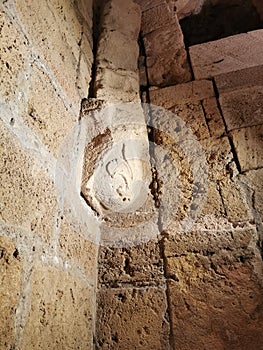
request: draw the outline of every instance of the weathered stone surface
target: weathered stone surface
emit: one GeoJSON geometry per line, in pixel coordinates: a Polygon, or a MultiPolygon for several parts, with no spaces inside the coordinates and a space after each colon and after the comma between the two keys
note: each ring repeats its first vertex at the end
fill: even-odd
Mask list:
{"type": "Polygon", "coordinates": [[[1,162],[1,183],[0,192],[1,202],[0,219],[7,224],[20,226],[26,230],[30,230],[37,235],[41,236],[44,240],[49,241],[54,229],[57,212],[56,193],[54,186],[45,171],[37,161],[24,151],[15,139],[13,135],[7,130],[5,126],[1,123],[0,150],[1,154],[0,158],[1,162]]]}
{"type": "Polygon", "coordinates": [[[198,14],[202,8],[203,4],[204,4],[205,0],[175,0],[176,9],[179,20],[183,19],[185,17],[192,15],[198,14]]]}
{"type": "Polygon", "coordinates": [[[0,25],[1,29],[0,38],[1,42],[0,51],[0,62],[1,76],[0,80],[1,84],[0,91],[0,97],[3,102],[15,99],[17,104],[19,103],[18,96],[22,97],[23,95],[25,84],[25,77],[29,64],[30,56],[27,39],[25,37],[19,30],[14,21],[7,17],[6,12],[2,11],[0,13],[0,25]]]}
{"type": "Polygon", "coordinates": [[[87,97],[78,89],[73,82],[76,82],[80,49],[78,43],[80,42],[82,29],[73,6],[69,1],[64,2],[59,0],[49,3],[45,1],[39,2],[34,0],[26,1],[16,0],[16,8],[18,15],[21,20],[29,38],[34,47],[38,52],[42,60],[46,62],[60,85],[72,102],[78,104],[81,97],[87,97]]]}
{"type": "Polygon", "coordinates": [[[149,84],[155,86],[161,86],[182,83],[191,80],[191,75],[188,64],[186,52],[184,46],[182,33],[178,22],[176,21],[172,29],[170,25],[156,30],[148,34],[143,37],[147,60],[146,59],[149,80],[149,84]]]}
{"type": "Polygon", "coordinates": [[[170,109],[170,111],[183,120],[197,138],[199,140],[204,139],[210,136],[209,132],[204,115],[201,103],[197,101],[197,102],[182,104],[178,104],[170,109]]]}
{"type": "Polygon", "coordinates": [[[107,101],[116,102],[140,102],[139,91],[139,81],[138,74],[133,72],[114,71],[106,68],[102,68],[97,70],[96,75],[96,81],[95,85],[96,97],[99,99],[103,99],[107,101]]]}
{"type": "Polygon", "coordinates": [[[101,349],[153,349],[158,350],[165,349],[169,349],[169,326],[166,317],[167,307],[165,289],[160,287],[156,288],[148,288],[102,289],[98,292],[97,329],[97,347],[101,349]]]}
{"type": "Polygon", "coordinates": [[[87,277],[92,281],[96,275],[97,271],[97,252],[98,248],[95,244],[79,234],[74,229],[65,219],[63,219],[60,227],[59,244],[60,251],[67,261],[74,266],[81,268],[87,277]]]}
{"type": "Polygon", "coordinates": [[[206,120],[209,130],[211,137],[220,137],[224,135],[225,131],[224,121],[223,120],[217,105],[217,101],[216,98],[210,97],[212,98],[203,99],[202,104],[204,111],[206,120]]]}
{"type": "Polygon", "coordinates": [[[160,248],[157,241],[150,241],[150,242],[130,248],[117,249],[104,247],[100,247],[98,264],[99,264],[98,270],[99,278],[99,283],[103,285],[119,286],[123,283],[131,283],[133,286],[138,285],[149,285],[164,282],[163,262],[160,253],[160,248]]]}
{"type": "Polygon", "coordinates": [[[178,104],[183,103],[193,102],[197,101],[214,96],[214,92],[212,82],[207,80],[202,80],[198,81],[195,81],[174,86],[165,87],[160,89],[150,90],[150,99],[151,103],[162,107],[168,109],[178,104]]]}
{"type": "Polygon", "coordinates": [[[257,30],[249,33],[241,34],[210,42],[190,47],[189,51],[195,79],[202,79],[211,77],[225,73],[239,70],[255,66],[259,66],[263,64],[263,47],[262,30],[257,30]]]}
{"type": "Polygon", "coordinates": [[[239,259],[223,249],[219,254],[210,256],[199,254],[187,253],[181,256],[168,259],[168,272],[172,278],[169,282],[169,292],[171,307],[172,323],[175,347],[181,349],[195,348],[200,349],[260,349],[263,345],[262,325],[263,327],[262,298],[262,286],[250,263],[252,259],[248,256],[239,259]]]}
{"type": "Polygon", "coordinates": [[[263,146],[263,125],[258,125],[260,126],[255,126],[232,131],[231,133],[233,140],[234,145],[237,155],[240,166],[242,171],[252,170],[263,166],[263,156],[262,152],[263,146]]]}
{"type": "Polygon", "coordinates": [[[216,76],[215,79],[216,84],[219,94],[225,93],[234,90],[241,90],[242,88],[257,87],[263,85],[263,65],[258,65],[260,66],[256,66],[227,73],[216,76]]]}
{"type": "Polygon", "coordinates": [[[250,193],[251,199],[250,197],[252,207],[256,212],[259,216],[263,223],[263,169],[259,169],[257,170],[252,170],[247,172],[243,175],[242,175],[240,180],[244,185],[248,186],[248,189],[250,193]]]}
{"type": "Polygon", "coordinates": [[[0,301],[0,348],[4,350],[12,348],[14,343],[14,321],[17,303],[19,298],[21,286],[21,259],[19,252],[16,248],[14,244],[9,238],[5,236],[1,236],[0,232],[0,301]]]}
{"type": "Polygon", "coordinates": [[[238,129],[238,128],[256,125],[263,124],[263,85],[246,88],[243,88],[239,90],[235,90],[230,92],[221,94],[219,99],[222,110],[227,127],[228,130],[238,129]]]}
{"type": "Polygon", "coordinates": [[[44,72],[43,72],[36,67],[34,67],[30,81],[30,85],[28,97],[27,112],[23,117],[24,120],[28,126],[34,130],[41,140],[49,149],[52,152],[57,156],[60,152],[60,148],[67,133],[73,128],[74,122],[74,118],[70,111],[65,106],[61,98],[57,94],[53,86],[44,72]]]}
{"type": "Polygon", "coordinates": [[[31,299],[30,308],[21,347],[24,350],[34,348],[43,349],[78,349],[92,349],[92,338],[93,326],[94,304],[92,293],[88,286],[80,278],[70,275],[66,271],[62,271],[53,267],[45,267],[37,266],[33,271],[31,287],[31,299]]]}

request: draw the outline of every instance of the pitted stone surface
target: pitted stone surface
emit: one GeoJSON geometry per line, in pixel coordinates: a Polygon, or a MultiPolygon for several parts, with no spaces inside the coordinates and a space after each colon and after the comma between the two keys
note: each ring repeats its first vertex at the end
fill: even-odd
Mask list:
{"type": "Polygon", "coordinates": [[[7,236],[2,236],[2,231],[0,234],[0,306],[0,348],[4,350],[12,348],[14,346],[15,326],[14,322],[17,305],[21,291],[22,264],[22,260],[19,252],[12,241],[7,236]]]}
{"type": "Polygon", "coordinates": [[[98,348],[111,350],[109,349],[154,349],[156,350],[169,349],[169,326],[166,317],[167,305],[165,293],[165,289],[160,287],[156,288],[151,287],[149,288],[127,288],[101,289],[98,293],[98,302],[100,307],[97,313],[97,340],[96,344],[98,348]]]}

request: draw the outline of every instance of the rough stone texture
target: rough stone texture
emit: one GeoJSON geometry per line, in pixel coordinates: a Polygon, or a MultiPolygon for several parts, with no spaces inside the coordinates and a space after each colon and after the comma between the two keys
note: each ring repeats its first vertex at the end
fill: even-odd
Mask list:
{"type": "Polygon", "coordinates": [[[237,155],[241,170],[244,171],[255,169],[263,166],[263,156],[262,152],[263,146],[263,125],[258,125],[260,126],[255,126],[232,131],[231,135],[237,155]]]}
{"type": "Polygon", "coordinates": [[[169,325],[166,316],[167,305],[166,300],[165,289],[160,287],[156,288],[145,288],[101,289],[98,293],[98,303],[100,306],[97,312],[97,348],[102,349],[149,349],[160,350],[169,349],[169,325]]]}
{"type": "Polygon", "coordinates": [[[203,79],[219,75],[225,73],[239,70],[255,66],[259,66],[263,64],[263,59],[262,30],[257,30],[252,32],[241,34],[210,42],[193,46],[189,48],[191,62],[192,64],[195,79],[203,79]]]}
{"type": "Polygon", "coordinates": [[[94,95],[98,98],[102,98],[107,101],[121,101],[126,102],[135,101],[139,101],[139,83],[138,66],[139,48],[137,43],[140,29],[141,14],[139,6],[131,1],[110,0],[104,4],[103,10],[101,15],[100,30],[96,60],[96,72],[94,86],[94,95]],[[123,49],[119,50],[120,46],[123,49]]]}
{"type": "Polygon", "coordinates": [[[95,262],[97,261],[97,252],[98,248],[95,244],[79,234],[65,219],[63,219],[60,227],[59,244],[60,251],[65,258],[69,262],[74,266],[80,267],[83,271],[86,277],[92,281],[94,277],[97,273],[97,266],[95,262]]]}
{"type": "Polygon", "coordinates": [[[224,135],[225,131],[225,127],[223,119],[219,110],[218,105],[216,98],[211,97],[211,98],[204,99],[202,102],[203,109],[205,114],[206,121],[209,129],[210,135],[212,137],[220,137],[224,135]]]}
{"type": "Polygon", "coordinates": [[[262,86],[263,84],[263,65],[252,67],[231,72],[219,75],[215,77],[216,86],[219,93],[220,94],[239,89],[262,86]]]}
{"type": "MultiPolygon", "coordinates": [[[[42,59],[48,64],[59,84],[73,103],[78,104],[81,97],[86,97],[86,91],[82,91],[75,86],[78,73],[78,64],[80,56],[80,48],[82,27],[77,17],[76,12],[72,4],[68,1],[62,1],[58,0],[54,2],[50,3],[42,0],[41,4],[37,1],[24,1],[16,0],[16,7],[18,15],[21,20],[29,38],[42,59]]],[[[91,69],[92,57],[86,57],[89,66],[91,69]]]]}
{"type": "Polygon", "coordinates": [[[242,183],[246,184],[251,194],[251,201],[252,207],[256,212],[259,216],[259,221],[260,219],[262,223],[263,221],[263,169],[257,169],[259,170],[254,170],[246,172],[241,178],[242,183]]]}
{"type": "Polygon", "coordinates": [[[0,348],[4,350],[6,349],[10,349],[13,347],[14,339],[14,321],[17,303],[19,298],[21,286],[21,259],[19,252],[16,248],[14,244],[8,237],[2,236],[0,232],[0,301],[0,348]]]}
{"type": "Polygon", "coordinates": [[[178,18],[180,20],[191,15],[195,15],[199,13],[202,8],[202,7],[205,2],[205,0],[175,0],[176,9],[178,18]]]}
{"type": "Polygon", "coordinates": [[[220,94],[220,103],[226,124],[228,130],[238,129],[239,128],[261,124],[263,123],[263,85],[261,86],[256,86],[233,91],[226,93],[220,94]]]}
{"type": "Polygon", "coordinates": [[[199,101],[206,98],[214,96],[214,92],[212,82],[208,80],[200,80],[174,86],[164,87],[166,88],[150,90],[150,99],[151,103],[162,107],[168,109],[178,104],[199,101]]]}
{"type": "Polygon", "coordinates": [[[0,219],[8,225],[16,225],[25,229],[29,230],[42,237],[45,241],[49,241],[54,229],[57,214],[56,191],[52,182],[49,178],[45,169],[41,168],[40,163],[33,158],[22,149],[17,141],[1,122],[0,153],[1,151],[1,191],[0,189],[1,202],[0,219]]]}
{"type": "Polygon", "coordinates": [[[208,256],[200,254],[187,253],[182,256],[168,259],[168,273],[173,278],[169,283],[169,289],[174,340],[175,348],[186,349],[192,348],[201,349],[259,349],[263,347],[263,340],[262,329],[263,323],[262,302],[262,288],[256,275],[251,269],[250,258],[248,257],[241,261],[226,250],[222,250],[219,254],[208,256]]]}
{"type": "Polygon", "coordinates": [[[119,286],[124,283],[131,284],[134,286],[143,285],[148,285],[162,283],[164,282],[163,269],[163,262],[160,253],[160,248],[157,242],[150,241],[149,243],[142,244],[128,249],[124,248],[120,249],[103,247],[100,247],[99,254],[99,267],[98,276],[100,285],[115,286],[113,287],[119,286]]]}
{"type": "Polygon", "coordinates": [[[191,80],[191,75],[187,61],[187,57],[183,42],[183,36],[176,17],[172,30],[170,25],[165,26],[147,34],[143,38],[147,59],[146,59],[149,82],[150,85],[155,86],[160,86],[181,83],[191,80]]]}
{"type": "Polygon", "coordinates": [[[24,350],[32,348],[45,349],[78,349],[92,349],[92,320],[94,309],[94,305],[92,305],[92,293],[88,286],[80,278],[71,275],[65,271],[61,271],[53,267],[45,267],[37,266],[34,270],[32,277],[30,310],[24,332],[22,344],[21,348],[24,350]]]}

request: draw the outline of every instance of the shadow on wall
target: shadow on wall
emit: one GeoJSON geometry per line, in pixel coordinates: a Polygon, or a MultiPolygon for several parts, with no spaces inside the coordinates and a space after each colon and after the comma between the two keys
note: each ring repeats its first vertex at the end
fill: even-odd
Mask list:
{"type": "Polygon", "coordinates": [[[184,36],[186,46],[190,46],[219,39],[233,35],[263,28],[263,22],[260,18],[260,16],[255,7],[250,0],[232,0],[228,1],[224,0],[212,1],[208,0],[205,4],[202,9],[198,14],[193,15],[183,18],[180,23],[184,36]]]}

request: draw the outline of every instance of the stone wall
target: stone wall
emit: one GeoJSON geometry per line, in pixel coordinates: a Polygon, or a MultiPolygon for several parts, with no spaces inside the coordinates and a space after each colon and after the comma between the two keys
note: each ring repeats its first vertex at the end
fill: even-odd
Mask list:
{"type": "MultiPolygon", "coordinates": [[[[0,349],[92,349],[94,325],[97,248],[87,237],[88,232],[96,233],[97,228],[96,220],[85,232],[77,227],[66,212],[66,191],[63,183],[67,175],[64,162],[60,162],[62,156],[67,159],[72,155],[72,149],[67,149],[63,143],[66,136],[74,142],[73,138],[66,135],[79,128],[79,115],[81,100],[87,97],[93,60],[92,45],[92,1],[49,0],[39,1],[6,0],[0,3],[0,78],[1,82],[0,95],[1,117],[0,160],[1,164],[0,215],[0,349]]],[[[81,201],[77,188],[75,198],[71,199],[78,214],[76,201],[81,201]]],[[[77,187],[73,181],[70,186],[77,187]]]]}

